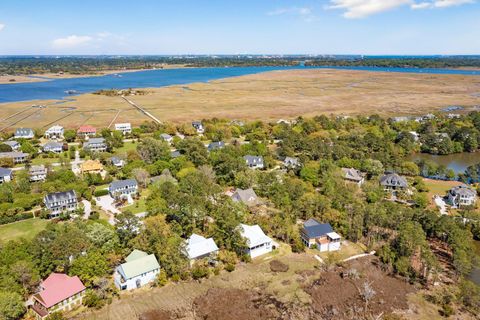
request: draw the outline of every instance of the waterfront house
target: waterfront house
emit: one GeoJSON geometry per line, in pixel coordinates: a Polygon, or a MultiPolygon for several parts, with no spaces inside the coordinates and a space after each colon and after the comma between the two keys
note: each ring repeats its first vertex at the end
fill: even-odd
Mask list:
{"type": "Polygon", "coordinates": [[[22,163],[26,162],[28,158],[28,154],[27,153],[19,152],[0,152],[0,158],[3,158],[12,159],[13,163],[16,164],[22,163]]]}
{"type": "Polygon", "coordinates": [[[31,306],[37,320],[42,320],[48,317],[51,313],[58,312],[67,312],[82,305],[82,301],[85,294],[86,288],[77,276],[72,277],[61,273],[53,273],[40,283],[40,291],[32,296],[33,303],[31,306]]]}
{"type": "Polygon", "coordinates": [[[194,233],[190,237],[186,242],[186,253],[191,265],[197,260],[205,258],[214,259],[217,254],[219,249],[215,242],[214,242],[213,238],[206,238],[200,235],[194,233]]]}
{"type": "Polygon", "coordinates": [[[125,259],[126,262],[116,267],[114,275],[114,282],[116,287],[121,290],[130,290],[139,288],[154,281],[160,272],[160,266],[154,254],[147,255],[147,253],[139,250],[134,250],[125,259]]]}
{"type": "Polygon", "coordinates": [[[12,170],[8,168],[6,168],[0,167],[0,184],[6,182],[10,182],[12,179],[12,170]]]}
{"type": "Polygon", "coordinates": [[[60,192],[50,193],[44,196],[44,203],[46,207],[50,212],[49,217],[56,217],[65,212],[69,212],[77,210],[78,206],[77,198],[76,194],[74,190],[70,190],[65,192],[60,192]]]}
{"type": "Polygon", "coordinates": [[[138,193],[138,184],[136,180],[134,179],[129,179],[125,180],[119,180],[111,182],[109,186],[109,193],[112,198],[116,199],[123,198],[127,198],[132,196],[138,193]]]}
{"type": "Polygon", "coordinates": [[[103,169],[103,166],[99,160],[87,160],[80,165],[81,173],[84,174],[98,174],[102,173],[103,169]]]}
{"type": "Polygon", "coordinates": [[[284,167],[288,168],[293,169],[297,168],[301,166],[299,159],[295,157],[285,157],[284,161],[283,162],[284,167]]]}
{"type": "Polygon", "coordinates": [[[77,135],[84,138],[96,136],[96,128],[92,126],[88,125],[81,125],[77,130],[77,135]]]}
{"type": "Polygon", "coordinates": [[[43,181],[46,179],[47,175],[47,170],[45,166],[46,165],[32,165],[29,169],[29,173],[30,181],[33,182],[43,181]]]}
{"type": "Polygon", "coordinates": [[[10,146],[10,147],[12,150],[13,151],[17,151],[19,150],[21,146],[20,143],[14,140],[10,140],[2,142],[4,144],[10,146]]]}
{"type": "Polygon", "coordinates": [[[245,253],[249,255],[253,258],[266,254],[272,251],[273,247],[273,240],[266,235],[261,228],[257,225],[251,225],[240,224],[239,229],[241,236],[246,240],[247,248],[245,253]]]}
{"type": "Polygon", "coordinates": [[[341,238],[333,229],[330,224],[326,223],[321,223],[314,219],[310,219],[304,222],[303,227],[300,231],[301,238],[304,243],[308,248],[312,248],[314,245],[320,252],[331,251],[336,251],[340,249],[341,242],[341,238]]]}
{"type": "Polygon", "coordinates": [[[93,152],[106,152],[107,148],[107,146],[104,138],[100,137],[102,138],[91,138],[83,143],[83,149],[86,150],[93,152]]]}
{"type": "Polygon", "coordinates": [[[173,141],[173,137],[170,135],[166,133],[162,133],[161,135],[160,133],[160,138],[167,142],[167,143],[171,143],[173,141]]]}
{"type": "Polygon", "coordinates": [[[195,129],[197,132],[197,133],[201,134],[204,133],[204,127],[201,121],[194,121],[193,120],[192,125],[195,129]]]}
{"type": "Polygon", "coordinates": [[[118,157],[114,156],[110,158],[110,161],[112,165],[118,168],[122,168],[125,164],[125,161],[118,157]]]}
{"type": "Polygon", "coordinates": [[[248,167],[254,169],[262,169],[264,168],[264,164],[263,157],[261,156],[257,156],[247,155],[243,157],[248,167]]]}
{"type": "Polygon", "coordinates": [[[390,192],[394,192],[400,190],[405,190],[408,188],[408,184],[407,180],[403,177],[395,173],[389,173],[384,175],[383,175],[380,180],[380,185],[384,187],[384,190],[390,192]]]}
{"type": "Polygon", "coordinates": [[[132,133],[132,128],[130,123],[119,123],[115,124],[115,130],[118,131],[122,132],[123,135],[130,134],[132,133]]]}
{"type": "Polygon", "coordinates": [[[35,135],[33,129],[29,128],[17,128],[15,131],[15,133],[14,138],[16,139],[20,138],[27,139],[33,139],[35,135]]]}
{"type": "Polygon", "coordinates": [[[49,153],[47,152],[58,153],[56,154],[63,152],[63,145],[64,144],[53,141],[49,141],[42,146],[42,149],[43,151],[49,153]]]}
{"type": "Polygon", "coordinates": [[[233,201],[237,202],[241,202],[247,205],[248,206],[254,206],[258,204],[258,198],[256,194],[252,188],[250,188],[245,190],[241,189],[236,189],[236,190],[231,197],[233,201]]]}
{"type": "Polygon", "coordinates": [[[45,135],[44,133],[45,138],[50,139],[62,139],[64,134],[64,129],[62,126],[58,125],[54,125],[45,131],[45,135]]]}
{"type": "Polygon", "coordinates": [[[364,183],[364,176],[362,172],[353,168],[341,168],[342,174],[342,176],[345,180],[356,183],[356,184],[360,185],[364,183]]]}
{"type": "Polygon", "coordinates": [[[212,151],[222,149],[225,147],[225,143],[222,141],[218,141],[216,142],[212,142],[207,146],[208,151],[212,151]]]}
{"type": "Polygon", "coordinates": [[[473,189],[465,185],[462,185],[451,188],[448,192],[447,197],[447,201],[451,206],[455,208],[459,208],[469,206],[473,206],[476,202],[477,196],[477,192],[473,189]]]}

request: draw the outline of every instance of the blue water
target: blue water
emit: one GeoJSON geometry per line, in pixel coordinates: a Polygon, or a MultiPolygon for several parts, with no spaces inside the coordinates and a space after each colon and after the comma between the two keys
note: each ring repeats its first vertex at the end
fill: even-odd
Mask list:
{"type": "MultiPolygon", "coordinates": [[[[121,73],[122,77],[110,75],[65,79],[58,79],[42,82],[7,84],[0,84],[0,103],[8,102],[23,101],[42,99],[62,99],[68,95],[64,92],[70,90],[74,90],[77,94],[88,93],[103,89],[109,89],[113,88],[118,89],[135,88],[158,87],[185,84],[196,82],[205,82],[218,79],[276,70],[297,69],[303,69],[307,67],[297,66],[295,67],[257,67],[203,68],[169,69],[164,69],[121,73]]],[[[323,68],[388,72],[402,72],[436,74],[445,74],[480,75],[480,71],[439,69],[403,68],[352,67],[318,67],[323,68]]]]}

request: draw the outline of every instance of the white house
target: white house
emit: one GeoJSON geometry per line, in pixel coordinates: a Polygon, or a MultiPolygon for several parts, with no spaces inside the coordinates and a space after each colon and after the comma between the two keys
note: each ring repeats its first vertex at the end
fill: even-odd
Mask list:
{"type": "Polygon", "coordinates": [[[118,123],[116,124],[115,125],[115,130],[118,131],[122,132],[123,135],[129,134],[133,133],[132,132],[131,124],[129,123],[118,123]]]}
{"type": "Polygon", "coordinates": [[[160,133],[160,138],[167,142],[168,143],[172,143],[173,139],[174,138],[170,135],[166,133],[162,133],[161,135],[160,133]]]}
{"type": "Polygon", "coordinates": [[[49,217],[55,217],[59,216],[62,212],[69,212],[77,210],[78,206],[77,198],[76,194],[74,190],[70,190],[65,192],[60,192],[50,193],[44,196],[44,203],[46,207],[50,212],[49,217]]]}
{"type": "Polygon", "coordinates": [[[348,181],[353,182],[359,185],[360,185],[364,183],[364,176],[362,172],[353,168],[341,168],[343,178],[348,181]]]}
{"type": "Polygon", "coordinates": [[[309,248],[316,246],[320,252],[331,251],[336,251],[340,249],[341,243],[341,238],[333,229],[330,224],[326,223],[321,223],[314,219],[309,219],[304,223],[303,227],[300,231],[301,237],[305,245],[309,248]]]}
{"type": "Polygon", "coordinates": [[[60,153],[63,152],[63,145],[64,144],[53,141],[48,141],[50,142],[46,142],[42,147],[43,151],[46,152],[60,153]]]}
{"type": "Polygon", "coordinates": [[[257,156],[247,155],[243,157],[248,167],[254,169],[262,169],[264,168],[264,164],[263,157],[261,156],[257,156]]]}
{"type": "Polygon", "coordinates": [[[47,170],[45,166],[43,165],[32,165],[29,170],[29,173],[30,181],[35,182],[39,181],[43,181],[46,179],[47,175],[47,170]]]}
{"type": "Polygon", "coordinates": [[[122,159],[118,157],[114,156],[110,158],[111,164],[116,167],[118,168],[122,168],[125,164],[125,161],[122,159]]]}
{"type": "Polygon", "coordinates": [[[125,258],[126,262],[116,267],[114,275],[114,282],[117,288],[121,290],[130,290],[139,288],[154,281],[160,272],[160,266],[154,254],[149,255],[145,252],[138,250],[134,250],[125,258]]]}
{"type": "Polygon", "coordinates": [[[19,138],[27,139],[31,139],[35,137],[34,131],[30,128],[17,128],[15,132],[14,138],[18,139],[19,138]]]}
{"type": "Polygon", "coordinates": [[[129,203],[130,201],[131,203],[131,199],[132,195],[134,195],[138,193],[138,185],[136,180],[134,179],[127,179],[125,180],[120,180],[112,181],[109,186],[109,192],[112,198],[116,199],[123,198],[130,199],[129,203]]]}
{"type": "Polygon", "coordinates": [[[197,133],[204,133],[205,130],[203,125],[201,121],[194,121],[193,123],[192,121],[192,126],[196,129],[197,133]]]}
{"type": "Polygon", "coordinates": [[[474,205],[476,201],[477,195],[476,191],[465,185],[462,185],[451,188],[447,195],[447,201],[452,207],[457,208],[474,205]]]}
{"type": "Polygon", "coordinates": [[[301,166],[299,159],[295,157],[289,157],[287,156],[284,160],[283,164],[284,166],[284,167],[293,169],[297,168],[301,166]]]}
{"type": "Polygon", "coordinates": [[[266,254],[272,251],[273,247],[273,240],[267,236],[265,234],[261,228],[257,225],[250,226],[241,223],[239,227],[241,236],[246,239],[246,243],[248,247],[245,253],[249,255],[253,258],[266,254]]]}
{"type": "Polygon", "coordinates": [[[216,254],[217,254],[219,249],[215,242],[214,242],[213,238],[206,238],[200,235],[196,234],[192,234],[188,240],[186,240],[186,254],[190,262],[191,266],[196,260],[206,258],[215,258],[216,254]]]}
{"type": "Polygon", "coordinates": [[[11,151],[13,152],[0,152],[0,158],[4,158],[11,159],[15,163],[13,164],[23,163],[27,161],[29,155],[27,153],[19,152],[15,152],[11,151]]]}
{"type": "Polygon", "coordinates": [[[9,182],[12,180],[12,170],[7,168],[4,168],[0,167],[0,183],[9,182]]]}
{"type": "Polygon", "coordinates": [[[11,147],[12,151],[17,151],[19,150],[21,146],[20,143],[14,140],[9,140],[2,143],[11,147]]]}
{"type": "Polygon", "coordinates": [[[64,134],[64,129],[62,126],[58,125],[55,125],[46,130],[44,136],[48,139],[62,139],[64,134]]]}

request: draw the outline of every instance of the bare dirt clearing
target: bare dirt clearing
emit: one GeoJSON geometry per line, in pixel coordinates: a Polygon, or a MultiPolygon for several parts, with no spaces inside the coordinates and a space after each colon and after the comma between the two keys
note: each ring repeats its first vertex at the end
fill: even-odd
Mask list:
{"type": "Polygon", "coordinates": [[[282,264],[288,266],[288,270],[284,272],[275,272],[270,270],[270,259],[257,260],[250,264],[241,265],[232,273],[224,273],[199,282],[193,281],[169,285],[151,290],[140,290],[133,293],[122,294],[121,299],[117,299],[110,305],[98,311],[94,311],[79,317],[83,319],[106,319],[119,320],[140,319],[144,320],[163,319],[225,319],[238,320],[261,319],[349,319],[355,315],[360,317],[390,313],[395,310],[405,309],[409,307],[407,298],[409,294],[415,292],[414,288],[402,280],[388,276],[377,265],[378,259],[374,257],[361,258],[329,271],[319,269],[316,261],[311,255],[286,253],[284,256],[276,255],[274,265],[278,266],[282,264]],[[359,289],[366,280],[371,284],[376,293],[366,308],[359,289]],[[340,275],[353,268],[357,269],[359,277],[354,279],[344,277],[340,275]]]}
{"type": "MultiPolygon", "coordinates": [[[[213,117],[250,120],[256,119],[271,120],[282,118],[292,118],[302,115],[335,114],[352,115],[377,113],[384,116],[397,115],[423,114],[454,105],[459,105],[470,109],[480,104],[480,77],[472,76],[374,72],[344,70],[311,69],[299,70],[276,71],[219,80],[210,82],[148,89],[149,95],[128,97],[133,101],[144,108],[162,121],[180,122],[213,117]]],[[[69,98],[74,100],[58,104],[51,104],[55,101],[32,101],[0,104],[0,127],[11,126],[44,127],[52,123],[58,123],[66,127],[76,127],[83,122],[100,127],[107,126],[119,111],[118,122],[127,121],[137,124],[149,119],[119,97],[109,97],[90,94],[86,94],[69,98]],[[10,116],[33,104],[48,104],[47,108],[39,110],[30,110],[5,120],[10,116]]]]}

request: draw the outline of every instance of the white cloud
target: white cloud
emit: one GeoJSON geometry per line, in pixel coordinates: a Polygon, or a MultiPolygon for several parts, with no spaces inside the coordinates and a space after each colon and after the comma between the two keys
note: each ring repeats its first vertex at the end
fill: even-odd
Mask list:
{"type": "Polygon", "coordinates": [[[307,21],[313,21],[315,18],[314,14],[313,14],[311,9],[307,7],[289,7],[287,8],[279,8],[269,12],[267,12],[267,15],[272,16],[287,15],[287,14],[299,16],[304,20],[307,21]]]}
{"type": "Polygon", "coordinates": [[[346,18],[363,18],[368,16],[374,14],[390,10],[407,4],[411,4],[413,0],[331,0],[331,5],[326,8],[333,9],[344,9],[345,11],[343,15],[346,18]]]}
{"type": "Polygon", "coordinates": [[[404,6],[409,5],[412,10],[420,9],[443,8],[462,5],[475,2],[475,0],[428,0],[424,1],[408,0],[330,0],[330,4],[326,9],[342,9],[345,11],[342,15],[346,18],[364,18],[371,15],[395,9],[404,6]]]}
{"type": "Polygon", "coordinates": [[[0,23],[0,31],[1,31],[5,28],[5,24],[0,23]]]}
{"type": "Polygon", "coordinates": [[[71,35],[64,38],[59,38],[52,41],[52,44],[54,48],[61,49],[65,49],[72,48],[85,45],[89,43],[94,39],[90,36],[85,36],[71,35]]]}
{"type": "Polygon", "coordinates": [[[464,4],[474,3],[474,1],[472,0],[437,0],[433,3],[435,7],[440,8],[455,6],[458,6],[464,4]]]}

